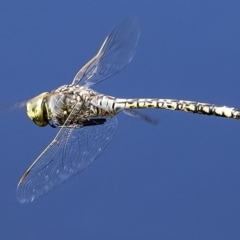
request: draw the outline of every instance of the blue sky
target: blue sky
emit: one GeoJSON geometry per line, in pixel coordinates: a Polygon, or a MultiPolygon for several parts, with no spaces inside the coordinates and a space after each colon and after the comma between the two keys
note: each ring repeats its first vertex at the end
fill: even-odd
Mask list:
{"type": "MultiPolygon", "coordinates": [[[[26,117],[25,109],[13,111],[1,111],[0,141],[1,145],[0,158],[0,239],[106,239],[169,239],[240,239],[240,191],[239,122],[235,120],[204,116],[165,110],[155,110],[143,111],[160,120],[158,127],[124,115],[118,115],[119,125],[117,134],[102,155],[85,171],[71,179],[55,190],[30,204],[20,204],[16,198],[16,185],[23,172],[48,144],[56,134],[56,129],[37,127],[26,117]]],[[[214,0],[192,1],[185,0],[179,1],[109,1],[2,1],[0,9],[0,64],[1,68],[0,75],[1,82],[0,95],[2,104],[26,100],[42,92],[49,91],[61,85],[70,83],[78,70],[96,53],[105,37],[113,27],[128,17],[137,16],[140,22],[142,31],[135,57],[129,66],[117,75],[93,88],[97,91],[123,98],[144,97],[172,98],[214,103],[220,105],[239,107],[240,71],[239,63],[240,57],[240,1],[218,1],[214,0]]]]}

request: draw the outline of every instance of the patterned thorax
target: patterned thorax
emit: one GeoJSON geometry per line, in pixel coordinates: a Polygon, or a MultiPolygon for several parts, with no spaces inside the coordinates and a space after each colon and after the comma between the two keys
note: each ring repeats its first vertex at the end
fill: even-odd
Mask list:
{"type": "Polygon", "coordinates": [[[90,118],[92,115],[92,108],[93,108],[91,103],[93,99],[97,94],[97,93],[90,89],[85,87],[64,85],[60,87],[53,91],[45,98],[44,102],[45,102],[44,106],[46,110],[46,115],[48,119],[49,124],[54,127],[61,126],[65,123],[65,126],[79,125],[90,118]],[[67,118],[69,120],[66,122],[67,118]]]}
{"type": "Polygon", "coordinates": [[[54,90],[50,93],[43,93],[31,99],[27,103],[27,112],[28,116],[33,122],[39,126],[45,126],[49,124],[50,126],[55,127],[63,126],[66,127],[81,127],[89,124],[91,119],[110,117],[112,117],[118,112],[116,108],[113,108],[114,103],[116,98],[100,94],[87,87],[82,86],[64,85],[54,90]]]}

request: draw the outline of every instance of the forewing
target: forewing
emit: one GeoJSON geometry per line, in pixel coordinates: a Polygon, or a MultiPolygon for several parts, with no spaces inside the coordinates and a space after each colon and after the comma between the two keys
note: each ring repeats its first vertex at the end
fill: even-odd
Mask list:
{"type": "Polygon", "coordinates": [[[69,178],[87,168],[100,154],[108,144],[116,132],[117,124],[117,120],[115,117],[107,119],[105,123],[100,125],[80,128],[61,128],[55,139],[51,143],[35,161],[26,172],[25,172],[18,185],[17,192],[18,200],[22,203],[26,203],[32,201],[38,197],[50,191],[62,183],[69,178]]]}
{"type": "Polygon", "coordinates": [[[138,41],[140,34],[140,28],[137,19],[132,19],[124,22],[113,30],[107,37],[103,43],[98,53],[83,67],[80,70],[76,75],[73,80],[73,85],[77,85],[75,84],[90,86],[100,82],[115,74],[124,68],[131,61],[135,54],[138,41]]]}

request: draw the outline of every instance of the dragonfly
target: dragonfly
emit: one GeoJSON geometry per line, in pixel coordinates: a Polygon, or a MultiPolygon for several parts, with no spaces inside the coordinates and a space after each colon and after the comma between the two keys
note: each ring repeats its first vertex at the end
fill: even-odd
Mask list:
{"type": "Polygon", "coordinates": [[[105,39],[98,52],[94,57],[81,68],[74,78],[71,84],[61,86],[50,92],[45,92],[27,101],[25,105],[28,117],[38,126],[43,127],[49,125],[54,128],[59,128],[59,131],[53,140],[28,168],[20,179],[17,188],[17,198],[22,203],[30,202],[52,190],[71,177],[82,171],[92,164],[108,145],[116,131],[118,123],[116,115],[122,112],[154,124],[158,123],[150,117],[138,111],[137,109],[144,109],[153,108],[186,111],[185,112],[216,116],[236,119],[240,119],[240,110],[232,107],[214,105],[214,104],[183,100],[154,98],[138,98],[128,99],[118,98],[99,93],[93,90],[92,86],[112,76],[121,70],[130,63],[135,54],[141,30],[137,19],[128,19],[113,29],[105,39]]]}

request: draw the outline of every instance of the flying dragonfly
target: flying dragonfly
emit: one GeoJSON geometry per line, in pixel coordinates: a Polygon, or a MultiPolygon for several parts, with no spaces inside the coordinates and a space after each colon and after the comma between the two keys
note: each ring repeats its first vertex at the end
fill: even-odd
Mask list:
{"type": "Polygon", "coordinates": [[[97,54],[86,64],[81,68],[74,78],[71,84],[62,86],[50,92],[45,92],[31,99],[26,102],[26,108],[28,117],[37,125],[42,127],[49,125],[55,128],[60,128],[54,139],[24,173],[19,182],[17,188],[17,194],[18,200],[22,203],[30,202],[50,191],[71,177],[87,168],[101,153],[107,146],[115,134],[118,125],[116,115],[123,112],[133,117],[140,118],[148,122],[155,124],[157,122],[148,116],[137,111],[136,109],[154,108],[185,111],[188,112],[236,119],[240,119],[240,110],[232,107],[222,106],[217,106],[213,104],[182,100],[170,99],[148,98],[140,98],[126,99],[118,98],[99,93],[91,89],[92,86],[106,79],[120,71],[131,61],[134,56],[140,34],[140,28],[137,19],[131,19],[114,28],[104,41],[97,54]]]}

